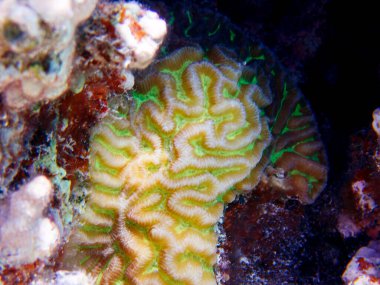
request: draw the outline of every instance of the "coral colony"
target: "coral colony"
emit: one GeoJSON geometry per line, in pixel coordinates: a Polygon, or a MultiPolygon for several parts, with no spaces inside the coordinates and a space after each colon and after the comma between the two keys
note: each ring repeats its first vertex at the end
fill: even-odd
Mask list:
{"type": "Polygon", "coordinates": [[[301,193],[301,201],[310,202],[322,188],[326,174],[325,167],[316,160],[305,161],[307,156],[321,150],[321,144],[312,140],[302,141],[311,134],[306,124],[311,120],[309,111],[297,106],[298,94],[286,94],[278,116],[291,116],[285,119],[276,118],[274,125],[269,123],[264,111],[272,102],[272,97],[256,83],[254,71],[235,61],[231,52],[222,48],[214,47],[206,53],[199,48],[185,47],[157,62],[141,75],[132,94],[133,100],[128,112],[119,117],[109,116],[95,129],[92,138],[90,169],[91,185],[89,200],[79,228],[74,233],[67,247],[65,262],[71,266],[76,261],[97,276],[100,283],[111,284],[116,282],[138,284],[216,284],[213,269],[215,263],[217,238],[214,231],[215,226],[223,211],[224,202],[232,201],[238,192],[251,190],[257,184],[265,167],[273,156],[272,172],[279,168],[292,174],[280,186],[284,191],[297,188],[301,193]],[[277,122],[287,120],[287,131],[281,131],[285,126],[277,122]],[[295,138],[301,141],[292,146],[295,138]],[[283,158],[277,158],[279,151],[283,158]],[[268,147],[271,141],[275,146],[268,147]]]}
{"type": "MultiPolygon", "coordinates": [[[[242,66],[227,56],[222,50],[214,48],[206,56],[201,49],[186,47],[155,64],[149,73],[138,82],[134,94],[135,101],[125,118],[106,118],[102,124],[95,129],[92,141],[91,166],[91,194],[81,226],[70,241],[81,256],[74,255],[74,259],[94,272],[104,284],[112,284],[119,281],[143,284],[215,284],[213,271],[217,239],[214,232],[214,227],[222,213],[224,201],[231,201],[237,190],[247,190],[258,181],[258,172],[254,170],[270,140],[267,119],[260,116],[260,109],[268,105],[270,100],[257,85],[246,83],[252,80],[242,66]]],[[[70,265],[73,258],[67,257],[70,265]]]]}
{"type": "MultiPolygon", "coordinates": [[[[216,284],[215,269],[218,239],[216,227],[226,204],[234,200],[236,195],[253,190],[259,182],[287,197],[294,197],[304,204],[313,203],[323,189],[327,179],[326,157],[311,110],[304,98],[273,57],[261,44],[251,45],[245,61],[232,47],[225,49],[223,41],[204,44],[191,39],[189,33],[196,30],[188,13],[189,25],[173,42],[179,47],[169,53],[164,46],[160,58],[151,64],[167,32],[166,23],[155,13],[134,2],[118,3],[75,0],[38,1],[3,0],[0,4],[0,89],[7,122],[0,132],[1,185],[4,193],[0,211],[0,248],[1,266],[13,267],[56,258],[60,271],[50,273],[57,284],[84,284],[94,282],[98,284],[216,284]],[[43,112],[42,103],[53,116],[46,147],[33,158],[21,145],[25,133],[24,112],[43,112]],[[94,111],[99,114],[81,122],[81,114],[69,115],[83,104],[78,100],[100,100],[103,105],[94,111]],[[87,191],[85,210],[75,209],[75,190],[81,187],[87,191]],[[7,190],[17,177],[26,172],[29,182],[13,193],[7,190]],[[49,204],[54,192],[55,203],[66,209],[43,211],[49,204]],[[73,171],[79,160],[90,165],[73,171]],[[77,186],[79,171],[85,178],[84,184],[77,186]],[[35,174],[42,170],[51,180],[35,174]],[[60,243],[61,255],[53,257],[60,243]],[[134,75],[134,69],[145,69],[134,75]],[[71,219],[74,211],[77,218],[71,219]]],[[[223,32],[223,27],[210,33],[217,39],[223,32]]],[[[234,44],[236,33],[229,29],[229,41],[234,44]]],[[[46,276],[36,283],[50,283],[46,276]]]]}

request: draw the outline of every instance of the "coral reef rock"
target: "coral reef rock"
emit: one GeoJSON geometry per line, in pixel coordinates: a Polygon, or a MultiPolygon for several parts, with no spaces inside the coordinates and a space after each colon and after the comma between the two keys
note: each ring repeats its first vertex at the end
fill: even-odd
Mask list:
{"type": "Polygon", "coordinates": [[[219,284],[231,285],[236,284],[306,284],[298,283],[301,279],[302,255],[302,249],[306,246],[307,240],[301,225],[305,222],[303,206],[294,200],[286,205],[279,192],[271,193],[270,189],[263,189],[260,183],[246,199],[239,199],[228,205],[224,215],[223,228],[220,227],[223,234],[219,238],[220,243],[218,249],[220,253],[218,262],[217,273],[219,284]]]}
{"type": "Polygon", "coordinates": [[[380,108],[378,108],[374,110],[373,114],[373,118],[372,127],[373,129],[376,133],[379,138],[380,138],[380,108]]]}
{"type": "Polygon", "coordinates": [[[23,116],[22,116],[17,113],[9,112],[3,104],[2,98],[0,98],[0,199],[6,196],[9,189],[9,185],[12,181],[17,173],[21,160],[25,156],[26,148],[25,146],[26,142],[25,134],[27,131],[27,124],[23,116]]]}
{"type": "Polygon", "coordinates": [[[144,9],[136,2],[130,2],[122,5],[119,21],[115,26],[116,31],[120,36],[124,43],[124,45],[120,50],[121,53],[127,55],[124,64],[125,68],[135,68],[142,69],[148,66],[151,62],[158,48],[162,42],[166,34],[166,22],[159,18],[158,14],[152,11],[144,9]]]}
{"type": "Polygon", "coordinates": [[[18,191],[14,193],[1,202],[0,211],[0,265],[15,266],[32,263],[38,259],[43,259],[51,256],[60,241],[60,234],[57,225],[48,218],[44,217],[43,212],[53,195],[53,187],[49,180],[44,176],[37,176],[18,191]]]}
{"type": "Polygon", "coordinates": [[[124,90],[126,91],[132,88],[134,83],[134,77],[131,71],[133,69],[142,69],[148,66],[154,58],[158,49],[162,43],[166,35],[167,30],[166,23],[163,19],[159,18],[158,14],[145,8],[136,2],[101,2],[90,19],[86,23],[80,33],[77,50],[78,57],[75,60],[75,70],[72,82],[74,88],[71,88],[74,93],[78,93],[83,85],[83,74],[89,73],[91,78],[91,73],[108,75],[116,72],[118,77],[124,77],[123,84],[124,90]]]}
{"type": "Polygon", "coordinates": [[[347,266],[345,271],[342,276],[342,278],[346,285],[380,285],[380,241],[371,241],[368,246],[360,248],[347,266]]]}
{"type": "Polygon", "coordinates": [[[359,232],[364,232],[373,239],[378,239],[380,231],[380,223],[379,219],[380,211],[380,194],[379,190],[380,180],[380,145],[375,130],[369,130],[367,131],[362,131],[352,136],[351,143],[351,159],[350,168],[348,172],[348,178],[342,190],[343,206],[338,222],[338,229],[344,237],[356,236],[359,232]]]}
{"type": "Polygon", "coordinates": [[[53,99],[61,95],[68,87],[68,79],[72,69],[72,64],[75,48],[75,32],[78,24],[90,16],[96,5],[97,0],[58,0],[52,1],[30,0],[26,1],[16,0],[5,0],[0,2],[0,92],[4,93],[6,104],[10,107],[20,109],[24,108],[31,104],[44,99],[53,99]]]}

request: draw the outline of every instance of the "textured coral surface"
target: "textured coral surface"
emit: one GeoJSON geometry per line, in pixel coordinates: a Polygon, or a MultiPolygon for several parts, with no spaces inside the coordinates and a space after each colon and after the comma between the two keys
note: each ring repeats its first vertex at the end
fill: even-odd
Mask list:
{"type": "Polygon", "coordinates": [[[265,153],[264,161],[269,162],[271,166],[265,173],[267,177],[266,182],[287,197],[295,197],[305,204],[313,203],[325,186],[327,179],[327,162],[324,147],[319,135],[315,120],[310,106],[295,83],[293,76],[286,71],[274,54],[253,35],[243,33],[240,28],[234,25],[226,18],[210,9],[202,9],[194,3],[181,4],[176,2],[167,13],[170,18],[171,34],[168,42],[163,51],[175,49],[186,43],[196,42],[207,48],[217,43],[234,50],[248,67],[247,72],[262,89],[273,98],[273,103],[264,110],[265,114],[269,119],[269,124],[273,140],[271,146],[265,153]]]}
{"type": "MultiPolygon", "coordinates": [[[[259,171],[253,171],[270,139],[266,118],[261,116],[259,107],[265,107],[270,101],[258,86],[250,82],[252,78],[246,77],[244,67],[231,59],[220,49],[214,48],[206,55],[198,48],[187,47],[180,50],[156,64],[151,72],[140,81],[134,94],[134,104],[126,118],[108,118],[95,130],[92,141],[91,172],[91,192],[86,210],[82,219],[82,225],[72,238],[70,246],[80,254],[74,258],[98,276],[98,280],[105,284],[122,281],[128,284],[215,284],[213,266],[216,260],[216,237],[214,226],[222,214],[224,202],[234,197],[235,184],[245,179],[238,189],[250,190],[257,182],[259,171]]],[[[73,252],[69,250],[67,254],[68,264],[73,252]]]]}

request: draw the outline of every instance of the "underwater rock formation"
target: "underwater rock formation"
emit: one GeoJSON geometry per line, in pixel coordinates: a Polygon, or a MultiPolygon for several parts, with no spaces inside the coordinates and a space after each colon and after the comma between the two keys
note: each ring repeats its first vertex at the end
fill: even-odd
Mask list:
{"type": "Polygon", "coordinates": [[[344,237],[356,236],[358,233],[363,232],[374,239],[378,238],[380,233],[380,223],[379,219],[380,211],[380,194],[379,190],[380,180],[380,144],[375,129],[372,130],[362,131],[352,136],[350,149],[351,147],[350,167],[348,171],[349,176],[342,190],[343,208],[339,217],[338,225],[338,229],[344,237]]]}
{"type": "Polygon", "coordinates": [[[24,156],[26,151],[25,144],[25,135],[27,131],[27,124],[24,118],[17,113],[9,112],[3,104],[2,98],[0,98],[0,199],[6,196],[8,191],[8,187],[14,178],[16,174],[23,156],[24,156]]]}
{"type": "Polygon", "coordinates": [[[21,1],[17,0],[5,0],[0,2],[0,92],[4,93],[6,104],[12,108],[21,109],[43,99],[53,99],[59,96],[67,89],[69,76],[71,72],[75,48],[75,32],[78,24],[90,16],[95,7],[97,0],[87,0],[83,1],[71,0],[42,1],[38,0],[21,1]]]}
{"type": "Polygon", "coordinates": [[[60,241],[60,234],[57,225],[48,218],[45,218],[43,212],[51,200],[53,193],[53,187],[49,180],[43,176],[38,176],[22,187],[18,192],[14,193],[5,201],[1,201],[0,208],[0,266],[17,266],[34,262],[38,259],[44,259],[51,256],[60,241]]]}
{"type": "Polygon", "coordinates": [[[98,67],[102,62],[102,57],[106,57],[105,61],[110,61],[125,75],[125,90],[131,89],[133,85],[133,76],[129,69],[145,68],[153,59],[166,34],[166,24],[155,12],[145,9],[136,2],[120,3],[100,3],[96,9],[97,0],[88,0],[82,1],[74,0],[50,1],[47,7],[44,1],[30,0],[25,3],[18,0],[5,0],[0,3],[0,92],[4,93],[5,101],[8,107],[21,110],[39,101],[54,99],[63,94],[69,87],[73,89],[80,89],[84,71],[89,68],[86,63],[88,54],[92,54],[90,61],[98,67]],[[77,26],[91,16],[89,20],[77,30],[77,26]],[[84,49],[87,53],[83,59],[84,49]]]}
{"type": "MultiPolygon", "coordinates": [[[[65,76],[49,73],[50,78],[54,78],[60,81],[65,87],[53,89],[63,96],[63,101],[55,101],[48,112],[52,112],[59,116],[57,125],[55,118],[50,113],[49,118],[52,122],[50,126],[44,126],[47,130],[59,125],[57,140],[59,154],[58,158],[60,165],[67,165],[70,171],[73,164],[87,165],[86,153],[88,145],[82,141],[88,141],[89,128],[107,111],[107,99],[115,94],[123,93],[132,88],[134,81],[131,69],[143,68],[152,61],[158,48],[165,37],[166,31],[166,23],[155,13],[134,2],[122,3],[101,2],[96,8],[92,16],[76,30],[70,31],[71,39],[75,52],[75,59],[64,63],[70,67],[65,76]],[[97,100],[101,101],[100,107],[95,104],[97,100]]],[[[44,112],[50,107],[44,107],[40,109],[43,102],[34,105],[34,109],[22,110],[41,100],[46,101],[45,95],[29,98],[27,93],[22,92],[20,95],[28,97],[24,100],[14,97],[15,102],[22,105],[16,108],[18,113],[7,103],[8,92],[3,91],[0,106],[1,126],[0,131],[0,197],[5,196],[12,184],[16,184],[14,180],[26,168],[21,162],[34,160],[27,151],[31,148],[30,140],[39,125],[44,125],[37,120],[44,120],[44,112]]],[[[20,50],[19,58],[14,58],[15,62],[19,63],[21,59],[33,62],[33,71],[31,80],[37,80],[37,84],[45,84],[37,66],[43,63],[30,57],[41,57],[43,52],[54,52],[50,48],[61,47],[55,35],[48,44],[35,47],[35,52],[20,50]]],[[[54,22],[65,24],[74,23],[67,9],[80,9],[69,1],[63,1],[61,6],[45,13],[63,13],[54,22]]],[[[20,3],[13,1],[4,1],[2,13],[13,13],[20,3]]],[[[18,85],[12,81],[22,80],[18,77],[6,72],[0,76],[5,76],[14,83],[5,84],[4,88],[18,85]]],[[[17,48],[5,42],[0,41],[3,48],[17,48]]],[[[0,65],[10,52],[4,50],[4,57],[0,55],[0,65]]],[[[14,71],[14,66],[10,63],[7,68],[14,71]]],[[[83,171],[86,167],[78,167],[76,171],[83,171]]],[[[53,17],[42,14],[53,21],[53,17]]],[[[32,40],[25,38],[26,43],[32,40]]],[[[27,83],[24,77],[21,82],[27,83]]],[[[28,91],[32,90],[30,85],[28,91]]]]}
{"type": "MultiPolygon", "coordinates": [[[[0,14],[4,16],[18,14],[17,23],[24,33],[18,44],[34,43],[27,33],[27,25],[34,25],[27,19],[22,19],[20,13],[25,11],[21,6],[27,6],[35,12],[37,16],[48,17],[52,24],[73,24],[75,14],[68,11],[82,5],[90,18],[76,29],[66,29],[70,36],[70,47],[75,57],[63,62],[70,68],[66,70],[68,76],[54,73],[46,75],[46,70],[35,69],[33,75],[26,69],[32,61],[33,68],[49,62],[42,62],[40,57],[63,47],[58,41],[63,29],[43,30],[41,37],[52,37],[50,42],[45,38],[41,39],[41,45],[35,46],[35,50],[17,49],[18,45],[10,45],[4,38],[0,38],[0,71],[3,62],[9,59],[9,50],[13,48],[15,60],[25,60],[19,71],[10,62],[6,62],[7,71],[0,76],[0,124],[0,198],[8,200],[5,196],[14,192],[18,193],[20,184],[30,178],[42,173],[50,178],[55,189],[53,201],[49,206],[49,213],[57,222],[61,238],[56,244],[63,242],[71,229],[73,213],[84,205],[83,191],[72,191],[73,187],[84,180],[88,173],[88,144],[90,129],[108,111],[107,100],[124,93],[134,85],[131,69],[143,68],[152,61],[166,33],[166,23],[155,13],[135,2],[103,2],[98,4],[94,11],[96,2],[70,1],[52,2],[41,7],[41,1],[28,1],[33,3],[29,5],[26,1],[2,1],[0,14]],[[25,76],[30,74],[34,76],[31,80],[38,78],[38,83],[44,85],[49,78],[57,80],[65,86],[54,90],[62,97],[47,104],[44,88],[38,96],[28,98],[29,94],[22,91],[23,98],[12,97],[18,105],[14,105],[9,99],[11,87],[18,85],[12,81],[22,80],[27,83],[25,76]],[[46,16],[55,13],[63,13],[60,17],[46,16]],[[52,8],[46,12],[42,10],[48,7],[52,8]],[[8,70],[17,73],[9,75],[8,70]]],[[[2,259],[6,266],[5,270],[0,273],[5,283],[13,284],[18,279],[22,284],[33,280],[34,272],[40,268],[52,266],[53,262],[44,259],[18,267],[13,267],[14,263],[2,259]]],[[[7,18],[0,18],[1,28],[17,28],[16,24],[10,27],[4,22],[7,18]]],[[[39,248],[30,247],[30,258],[39,254],[39,248]]],[[[44,29],[50,28],[41,19],[39,28],[44,29]]],[[[61,72],[55,68],[52,72],[61,72]]],[[[7,241],[2,241],[7,246],[7,241]]]]}
{"type": "Polygon", "coordinates": [[[378,108],[374,110],[373,114],[373,118],[372,127],[374,131],[375,131],[379,138],[380,138],[380,108],[378,108]]]}
{"type": "Polygon", "coordinates": [[[343,275],[342,278],[346,285],[380,285],[380,241],[372,241],[365,247],[360,248],[347,266],[346,270],[343,275]]]}
{"type": "Polygon", "coordinates": [[[221,233],[219,237],[218,250],[218,261],[216,269],[218,284],[232,285],[239,284],[307,284],[302,278],[302,250],[307,246],[307,235],[304,228],[305,222],[304,206],[295,200],[287,201],[281,198],[281,192],[276,192],[260,184],[246,197],[237,199],[228,206],[224,214],[223,223],[218,229],[221,233]]]}

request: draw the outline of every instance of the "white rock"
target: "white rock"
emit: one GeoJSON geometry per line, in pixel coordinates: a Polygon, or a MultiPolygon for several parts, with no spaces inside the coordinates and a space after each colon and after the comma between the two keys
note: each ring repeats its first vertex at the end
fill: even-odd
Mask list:
{"type": "Polygon", "coordinates": [[[3,212],[0,218],[0,262],[2,265],[17,266],[24,264],[32,263],[38,259],[42,259],[47,258],[52,255],[60,240],[60,234],[58,228],[54,222],[43,216],[43,212],[52,198],[53,192],[53,188],[51,182],[44,176],[38,176],[25,185],[21,187],[18,191],[7,197],[7,206],[2,206],[9,210],[3,212]]]}
{"type": "Polygon", "coordinates": [[[146,68],[152,61],[167,32],[166,22],[162,19],[160,19],[157,13],[143,8],[142,6],[135,2],[131,2],[123,4],[123,8],[119,10],[124,14],[119,16],[120,21],[115,27],[123,46],[120,51],[125,57],[124,64],[124,68],[141,69],[146,68]],[[136,32],[135,25],[139,27],[136,32]]]}
{"type": "Polygon", "coordinates": [[[373,120],[372,125],[373,129],[377,134],[380,139],[380,108],[378,108],[374,110],[373,115],[373,120]]]}
{"type": "Polygon", "coordinates": [[[23,109],[34,103],[43,100],[51,100],[61,95],[68,87],[68,81],[72,66],[75,47],[75,32],[78,24],[90,16],[96,5],[97,0],[1,0],[0,5],[0,92],[4,93],[6,105],[14,109],[23,109]],[[5,56],[11,53],[11,57],[5,56]]]}
{"type": "Polygon", "coordinates": [[[347,266],[345,271],[342,276],[342,278],[346,285],[380,285],[380,241],[371,241],[367,247],[363,247],[358,250],[355,255],[347,266]]]}
{"type": "Polygon", "coordinates": [[[48,277],[38,279],[33,281],[30,285],[91,285],[95,284],[96,280],[92,277],[82,271],[68,271],[60,270],[48,277]]]}

